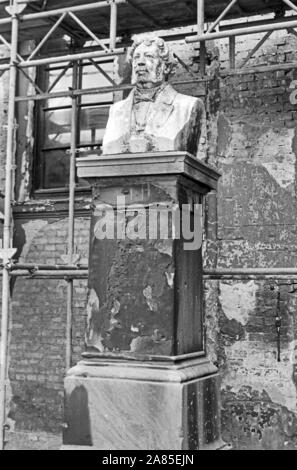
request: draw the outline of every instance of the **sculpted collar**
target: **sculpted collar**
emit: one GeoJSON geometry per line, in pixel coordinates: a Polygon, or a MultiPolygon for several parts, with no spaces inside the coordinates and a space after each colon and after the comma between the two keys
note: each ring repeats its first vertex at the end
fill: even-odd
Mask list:
{"type": "MultiPolygon", "coordinates": [[[[173,103],[178,93],[170,84],[166,82],[162,91],[157,94],[155,101],[151,102],[150,110],[148,114],[148,124],[153,126],[156,121],[156,116],[159,122],[163,123],[167,120],[173,109],[173,103]]],[[[117,118],[121,123],[121,133],[129,135],[131,128],[131,117],[133,113],[133,110],[135,87],[130,93],[127,98],[114,104],[116,110],[116,114],[117,118]]]]}
{"type": "Polygon", "coordinates": [[[166,84],[164,83],[159,86],[149,89],[141,89],[136,87],[134,90],[133,99],[134,104],[136,104],[140,102],[144,102],[149,101],[153,102],[155,101],[158,94],[165,88],[166,84]]]}

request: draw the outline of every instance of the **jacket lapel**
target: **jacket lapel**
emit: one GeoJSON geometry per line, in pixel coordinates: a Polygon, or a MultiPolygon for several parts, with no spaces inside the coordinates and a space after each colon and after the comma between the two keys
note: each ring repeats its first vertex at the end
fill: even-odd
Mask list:
{"type": "Polygon", "coordinates": [[[121,133],[122,135],[129,134],[130,132],[130,127],[132,111],[133,102],[134,94],[134,89],[133,89],[127,98],[119,103],[120,105],[117,110],[117,114],[116,118],[119,125],[117,131],[121,133]]]}
{"type": "Polygon", "coordinates": [[[152,105],[151,110],[148,117],[147,124],[147,128],[156,128],[163,126],[168,119],[173,110],[173,102],[175,98],[177,93],[171,86],[172,85],[167,85],[164,90],[159,93],[156,100],[152,105]]]}
{"type": "MultiPolygon", "coordinates": [[[[169,85],[168,85],[158,94],[156,101],[152,103],[150,111],[148,116],[146,130],[155,129],[163,126],[168,119],[173,110],[173,102],[177,94],[177,92],[169,85]]],[[[119,103],[120,105],[117,110],[117,121],[119,124],[118,131],[123,135],[130,134],[131,119],[134,95],[134,88],[127,98],[119,103]]]]}

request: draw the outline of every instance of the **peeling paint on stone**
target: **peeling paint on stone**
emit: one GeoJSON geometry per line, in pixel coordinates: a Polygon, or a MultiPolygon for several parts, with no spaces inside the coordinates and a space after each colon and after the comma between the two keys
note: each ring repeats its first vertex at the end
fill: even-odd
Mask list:
{"type": "MultiPolygon", "coordinates": [[[[27,104],[27,114],[25,117],[26,123],[27,121],[25,139],[26,137],[25,147],[22,154],[20,168],[21,166],[21,176],[18,191],[18,201],[23,202],[30,199],[30,193],[29,189],[30,181],[31,176],[30,171],[32,167],[32,156],[35,136],[34,132],[34,128],[35,120],[34,122],[35,105],[33,101],[29,101],[27,104]]],[[[32,69],[28,72],[33,82],[36,78],[36,70],[32,69]]],[[[28,84],[28,94],[34,94],[34,88],[32,84],[28,84]]]]}
{"type": "MultiPolygon", "coordinates": [[[[168,286],[165,271],[170,272],[172,258],[165,254],[158,251],[155,246],[156,241],[142,241],[143,251],[138,249],[140,245],[139,241],[135,242],[129,239],[118,242],[111,240],[104,240],[104,244],[96,240],[92,248],[93,252],[90,264],[90,284],[101,298],[99,308],[95,307],[91,310],[92,318],[90,322],[93,336],[95,329],[103,337],[102,344],[105,352],[122,350],[125,354],[140,353],[150,353],[161,354],[164,348],[163,342],[155,341],[153,331],[157,328],[168,341],[166,348],[166,355],[170,348],[172,333],[171,334],[172,325],[169,321],[172,297],[172,289],[168,286]],[[134,342],[138,338],[143,338],[134,342]]],[[[94,342],[94,338],[87,344],[91,347],[94,342]]]]}
{"type": "Polygon", "coordinates": [[[223,437],[225,441],[233,443],[233,449],[238,450],[296,450],[297,446],[297,415],[284,406],[274,403],[272,399],[266,391],[259,392],[250,386],[243,386],[236,394],[228,388],[224,390],[222,395],[224,403],[222,410],[223,437]]]}
{"type": "Polygon", "coordinates": [[[111,310],[112,315],[115,316],[118,312],[119,314],[120,307],[120,303],[116,300],[115,299],[113,306],[111,310]]]}
{"type": "Polygon", "coordinates": [[[295,129],[285,129],[281,130],[273,129],[269,129],[261,135],[258,140],[254,155],[254,162],[257,162],[266,168],[269,173],[275,180],[279,186],[288,190],[294,193],[294,186],[296,177],[295,172],[296,157],[292,150],[292,142],[294,137],[295,129]]]}
{"type": "Polygon", "coordinates": [[[103,343],[101,335],[96,332],[93,326],[91,320],[92,320],[93,310],[98,311],[100,306],[100,302],[96,292],[94,289],[90,289],[88,299],[86,310],[87,314],[87,321],[88,325],[87,330],[87,341],[89,345],[97,349],[101,352],[104,352],[105,348],[103,343]]]}
{"type": "Polygon", "coordinates": [[[158,251],[159,253],[168,255],[168,256],[172,257],[173,249],[173,245],[171,240],[166,240],[166,239],[164,240],[160,240],[155,243],[155,247],[158,251]]]}
{"type": "Polygon", "coordinates": [[[264,391],[270,396],[273,402],[285,407],[296,413],[297,394],[296,387],[292,378],[293,370],[293,359],[294,355],[295,341],[291,342],[286,350],[282,350],[282,359],[280,363],[276,361],[276,347],[263,343],[255,343],[253,348],[251,342],[245,341],[240,341],[225,349],[226,357],[226,361],[229,365],[228,370],[224,376],[222,384],[223,390],[227,387],[234,393],[238,393],[242,387],[247,386],[251,387],[261,393],[264,391]],[[241,360],[240,367],[236,366],[236,361],[241,360]]]}
{"type": "Polygon", "coordinates": [[[121,305],[119,301],[115,300],[114,299],[113,306],[111,309],[110,325],[110,329],[107,331],[111,331],[111,330],[119,325],[119,321],[115,318],[118,313],[119,313],[121,305]]]}
{"type": "Polygon", "coordinates": [[[227,118],[223,113],[219,113],[217,120],[217,145],[220,152],[220,156],[225,157],[226,154],[232,139],[232,126],[230,122],[227,118]]]}
{"type": "MultiPolygon", "coordinates": [[[[292,149],[292,145],[295,129],[284,129],[270,128],[249,122],[234,122],[232,125],[232,136],[231,141],[228,132],[225,140],[220,138],[218,142],[220,145],[218,150],[224,158],[224,163],[231,164],[244,159],[248,165],[260,165],[264,167],[280,187],[288,190],[294,193],[295,171],[295,165],[296,157],[292,149]]],[[[225,130],[226,125],[222,126],[225,130]]],[[[229,131],[230,134],[230,127],[228,127],[229,131]]]]}
{"type": "Polygon", "coordinates": [[[135,251],[140,252],[140,253],[144,252],[144,250],[143,246],[139,245],[136,245],[135,247],[135,251]]]}
{"type": "Polygon", "coordinates": [[[155,312],[158,310],[158,306],[157,302],[153,299],[152,292],[152,288],[151,286],[147,286],[143,291],[143,294],[146,300],[148,306],[151,311],[155,312]]]}
{"type": "Polygon", "coordinates": [[[38,232],[39,232],[48,225],[48,221],[46,220],[42,220],[38,219],[36,220],[31,220],[27,222],[22,226],[25,233],[25,244],[23,245],[21,254],[20,259],[19,257],[20,262],[25,262],[27,257],[33,241],[38,237],[38,232]]]}
{"type": "MultiPolygon", "coordinates": [[[[290,81],[295,78],[296,72],[280,70],[276,72],[246,74],[242,76],[230,76],[220,80],[218,109],[209,108],[209,119],[210,143],[208,152],[212,157],[210,161],[218,165],[222,174],[217,195],[217,215],[209,213],[207,236],[217,221],[214,263],[209,267],[230,268],[251,267],[293,267],[297,264],[296,247],[296,173],[297,169],[296,108],[290,102],[290,81]]],[[[295,349],[296,351],[296,295],[288,295],[281,290],[281,362],[277,363],[277,332],[275,327],[276,305],[276,293],[272,294],[268,282],[233,282],[207,283],[206,302],[207,344],[213,360],[218,362],[222,375],[223,438],[237,449],[297,449],[297,397],[296,390],[297,382],[295,349]]],[[[289,35],[277,34],[250,61],[256,65],[273,57],[286,62],[288,53],[295,57],[296,39],[289,35]]],[[[237,62],[241,62],[253,46],[249,40],[238,38],[237,47],[237,62]]],[[[221,68],[229,67],[228,41],[224,39],[220,54],[221,68]]],[[[208,266],[213,240],[210,235],[207,245],[208,266]]]]}
{"type": "Polygon", "coordinates": [[[221,282],[220,285],[220,302],[225,315],[230,320],[235,320],[243,325],[246,325],[248,321],[250,312],[254,311],[256,304],[256,295],[258,288],[255,281],[251,281],[242,283],[232,281],[231,283],[221,282]]]}
{"type": "Polygon", "coordinates": [[[169,355],[171,351],[171,342],[160,336],[159,330],[155,330],[154,334],[151,336],[139,336],[135,338],[131,341],[130,348],[130,352],[134,353],[146,351],[148,353],[153,353],[158,351],[158,354],[169,355]]]}
{"type": "Polygon", "coordinates": [[[174,284],[174,272],[167,272],[166,270],[165,274],[167,279],[168,286],[171,288],[173,288],[174,284]]]}
{"type": "Polygon", "coordinates": [[[131,326],[131,331],[134,333],[139,333],[139,328],[132,325],[131,326]]]}

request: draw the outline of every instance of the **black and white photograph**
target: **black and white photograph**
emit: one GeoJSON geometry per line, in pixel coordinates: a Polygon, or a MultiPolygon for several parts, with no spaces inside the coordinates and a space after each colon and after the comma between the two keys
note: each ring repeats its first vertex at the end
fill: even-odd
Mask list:
{"type": "Polygon", "coordinates": [[[216,456],[232,456],[232,451],[297,450],[297,0],[0,0],[0,450],[57,451],[61,459],[69,451],[96,451],[89,455],[100,468],[115,465],[125,468],[154,465],[194,468],[206,451],[230,451],[216,456]]]}

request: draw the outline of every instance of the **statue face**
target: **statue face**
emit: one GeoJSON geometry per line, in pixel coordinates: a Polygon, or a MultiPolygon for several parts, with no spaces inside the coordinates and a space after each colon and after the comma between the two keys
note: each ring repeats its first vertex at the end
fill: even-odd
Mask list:
{"type": "Polygon", "coordinates": [[[160,56],[158,47],[154,42],[150,45],[146,45],[145,43],[141,43],[135,50],[133,55],[132,68],[132,83],[135,84],[149,85],[153,86],[164,81],[165,79],[164,71],[165,69],[165,64],[163,60],[160,56]]]}

